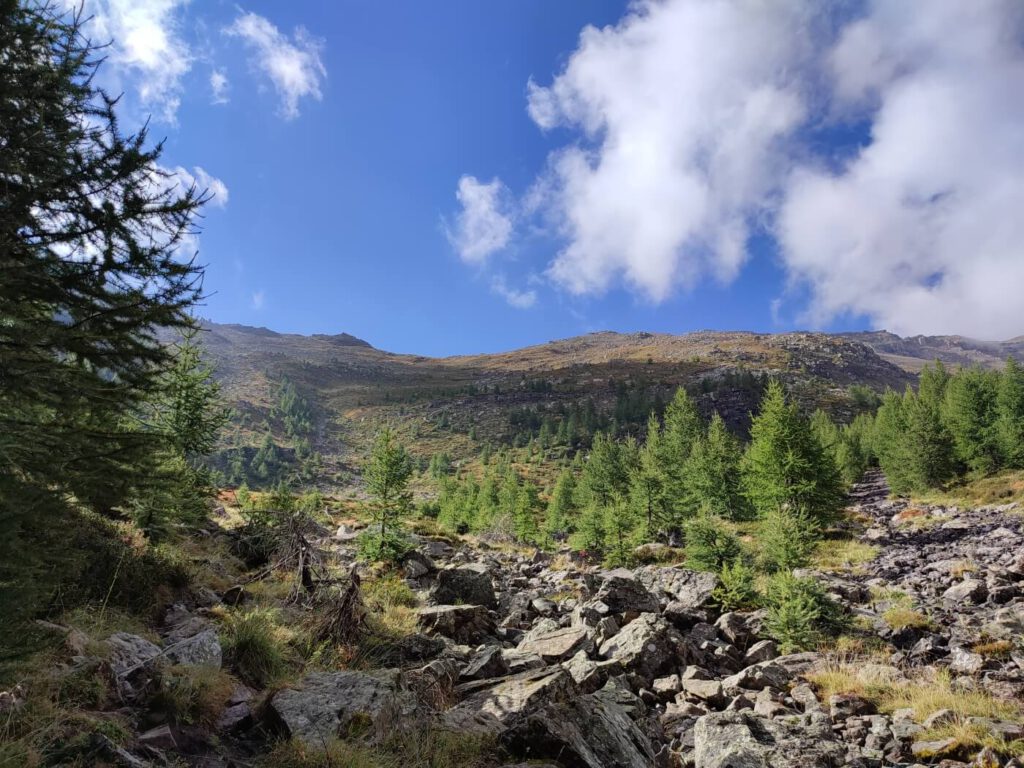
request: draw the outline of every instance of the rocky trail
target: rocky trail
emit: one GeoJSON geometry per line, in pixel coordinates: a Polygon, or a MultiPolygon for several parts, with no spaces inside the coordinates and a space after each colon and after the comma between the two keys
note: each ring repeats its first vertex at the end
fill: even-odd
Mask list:
{"type": "MultiPolygon", "coordinates": [[[[821,768],[931,765],[1022,766],[991,748],[967,750],[962,735],[943,735],[941,728],[965,728],[983,744],[1009,744],[1024,738],[1019,708],[1024,699],[1024,518],[1013,506],[984,508],[920,507],[888,498],[884,480],[871,474],[851,492],[851,521],[860,539],[879,548],[874,560],[843,572],[812,572],[851,614],[863,647],[783,654],[764,631],[764,611],[722,613],[714,606],[715,575],[673,566],[650,565],[609,571],[555,557],[417,537],[418,548],[404,562],[404,577],[420,598],[417,633],[390,647],[386,668],[315,671],[276,691],[259,692],[239,685],[213,728],[162,724],[139,733],[129,749],[96,734],[96,754],[117,766],[169,765],[172,757],[194,766],[249,766],[274,736],[289,736],[317,745],[338,736],[369,737],[398,729],[441,729],[493,739],[520,765],[592,768],[695,766],[699,768],[821,768]],[[906,707],[886,706],[872,692],[888,690],[890,697],[938,683],[951,701],[986,701],[988,717],[910,699],[906,707]],[[833,692],[821,680],[838,670],[860,684],[833,692]]],[[[167,617],[160,645],[123,632],[108,638],[109,661],[127,707],[142,706],[145,687],[158,663],[221,665],[214,609],[224,596],[201,589],[192,604],[176,606],[167,617]]],[[[343,564],[355,558],[351,532],[344,527],[319,543],[343,564]]],[[[75,664],[89,663],[82,648],[75,664]]]]}

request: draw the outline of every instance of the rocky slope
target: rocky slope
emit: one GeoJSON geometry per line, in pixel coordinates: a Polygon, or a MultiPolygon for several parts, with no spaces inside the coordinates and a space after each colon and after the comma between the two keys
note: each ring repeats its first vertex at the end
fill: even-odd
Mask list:
{"type": "MultiPolygon", "coordinates": [[[[164,723],[138,734],[127,749],[96,735],[95,753],[124,766],[164,765],[172,756],[197,767],[248,765],[276,734],[318,746],[339,735],[364,738],[412,727],[480,735],[514,761],[567,768],[645,768],[649,766],[712,768],[962,765],[1020,767],[998,753],[1020,751],[1024,689],[1024,518],[1014,506],[974,508],[918,507],[888,498],[881,478],[873,475],[853,490],[850,521],[861,540],[878,546],[876,558],[847,572],[810,572],[857,618],[852,642],[815,652],[783,654],[765,632],[762,612],[721,612],[714,603],[716,575],[656,565],[608,571],[560,556],[524,553],[422,535],[401,569],[420,599],[416,633],[378,652],[376,665],[312,672],[280,689],[258,692],[239,685],[210,729],[164,723]]],[[[203,588],[167,615],[158,644],[123,632],[106,639],[108,662],[127,706],[143,708],[147,686],[159,664],[222,665],[217,618],[224,602],[245,602],[246,587],[219,594],[203,588]]],[[[345,568],[354,561],[353,530],[348,525],[322,535],[316,548],[345,568]]],[[[80,647],[74,665],[87,664],[95,648],[80,647]]]]}
{"type": "Polygon", "coordinates": [[[940,360],[948,366],[955,367],[977,365],[987,368],[1001,368],[1009,355],[1019,360],[1024,359],[1024,335],[1005,341],[983,341],[960,336],[925,336],[901,337],[886,331],[871,331],[840,334],[845,338],[863,343],[869,346],[884,359],[910,372],[918,373],[924,365],[940,360]]]}
{"type": "Polygon", "coordinates": [[[504,353],[437,358],[387,353],[350,336],[296,336],[248,327],[210,324],[203,340],[235,414],[222,448],[256,449],[269,431],[280,446],[292,446],[292,438],[274,413],[275,391],[287,379],[312,406],[314,427],[309,440],[326,461],[326,472],[355,472],[375,428],[386,420],[398,425],[412,451],[425,458],[442,451],[460,459],[476,455],[485,443],[508,444],[514,438],[513,418],[518,414],[564,418],[567,410],[588,401],[608,420],[624,399],[638,405],[632,430],[642,427],[652,403],[668,401],[678,386],[690,387],[705,412],[717,411],[737,433],[744,434],[760,397],[761,376],[779,376],[807,409],[822,407],[845,420],[859,408],[848,388],[858,383],[880,392],[889,387],[901,389],[915,378],[858,341],[816,333],[764,334],[704,331],[684,335],[596,333],[504,353]]]}

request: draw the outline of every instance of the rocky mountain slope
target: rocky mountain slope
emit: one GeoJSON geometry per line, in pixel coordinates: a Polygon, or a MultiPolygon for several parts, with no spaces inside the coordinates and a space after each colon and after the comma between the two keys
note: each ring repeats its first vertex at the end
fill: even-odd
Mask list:
{"type": "Polygon", "coordinates": [[[1001,368],[1009,355],[1019,360],[1024,359],[1024,335],[1005,341],[981,341],[961,336],[925,336],[901,337],[886,331],[874,331],[840,334],[845,338],[863,343],[871,347],[884,359],[910,372],[919,372],[924,365],[939,360],[951,367],[978,365],[988,368],[1001,368]]]}
{"type": "Polygon", "coordinates": [[[572,407],[587,403],[606,419],[635,418],[619,428],[639,430],[652,406],[668,400],[679,385],[690,388],[707,414],[718,410],[735,431],[743,435],[760,396],[764,376],[779,376],[806,408],[824,407],[840,419],[848,419],[858,409],[849,387],[860,384],[879,392],[888,387],[901,389],[914,378],[859,341],[816,333],[765,334],[705,331],[682,335],[597,333],[497,354],[434,358],[386,353],[350,336],[296,336],[248,327],[210,324],[203,340],[236,415],[224,447],[257,447],[268,431],[282,447],[294,443],[274,411],[276,391],[287,380],[311,404],[314,426],[309,440],[326,460],[328,469],[353,471],[376,426],[388,420],[397,424],[414,453],[424,457],[443,451],[457,458],[475,455],[485,443],[508,444],[516,437],[515,420],[561,419],[572,407]],[[621,416],[624,402],[631,413],[621,416]]]}
{"type": "MultiPolygon", "coordinates": [[[[122,697],[122,717],[139,729],[121,745],[95,733],[90,753],[113,764],[141,768],[173,760],[208,768],[252,764],[280,734],[313,748],[332,744],[337,736],[372,742],[400,730],[458,735],[488,749],[459,764],[581,768],[877,767],[930,765],[1019,768],[1024,725],[1024,518],[1014,505],[971,509],[912,505],[887,498],[884,480],[874,475],[854,489],[847,521],[854,538],[878,548],[874,557],[860,566],[805,572],[820,581],[855,619],[847,636],[811,652],[787,653],[768,636],[764,611],[724,612],[717,605],[715,575],[666,564],[607,571],[561,556],[491,548],[471,540],[422,535],[402,566],[405,583],[414,590],[413,633],[342,669],[334,665],[277,685],[227,688],[215,716],[200,724],[152,721],[152,684],[172,663],[177,675],[197,665],[216,668],[229,663],[220,641],[226,615],[268,599],[250,579],[227,589],[194,588],[150,639],[123,632],[90,644],[73,628],[65,628],[72,661],[56,673],[70,675],[103,651],[122,697]]],[[[344,569],[354,562],[354,529],[345,525],[315,533],[315,549],[344,569]]],[[[233,536],[215,526],[212,541],[233,536]]],[[[364,565],[351,573],[373,576],[364,565]]]]}

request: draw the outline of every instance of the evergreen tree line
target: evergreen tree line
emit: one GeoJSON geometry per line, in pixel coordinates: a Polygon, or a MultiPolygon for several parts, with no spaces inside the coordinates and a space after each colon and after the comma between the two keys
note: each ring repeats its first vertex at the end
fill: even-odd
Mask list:
{"type": "Polygon", "coordinates": [[[984,370],[979,367],[963,368],[951,375],[939,361],[922,371],[917,392],[908,387],[904,393],[887,392],[877,413],[872,438],[873,450],[894,492],[903,494],[937,488],[964,474],[984,475],[1002,469],[1024,469],[1024,369],[1011,357],[1002,371],[984,370]]]}
{"type": "Polygon", "coordinates": [[[845,488],[836,456],[847,454],[864,425],[837,428],[823,415],[814,417],[819,429],[802,416],[797,406],[787,402],[781,384],[772,381],[767,387],[759,415],[754,418],[751,443],[744,447],[717,413],[706,424],[685,389],[679,388],[660,420],[654,412],[649,416],[644,443],[630,436],[620,440],[598,431],[586,456],[579,452],[572,465],[563,469],[554,484],[545,507],[541,510],[539,488],[520,477],[506,457],[486,467],[483,477],[444,478],[438,502],[439,523],[455,531],[485,531],[497,526],[524,541],[550,542],[569,539],[574,548],[600,554],[609,563],[625,562],[638,544],[651,541],[681,541],[689,521],[702,516],[737,521],[781,513],[800,516],[817,525],[825,525],[841,505],[845,488]],[[818,434],[826,425],[834,444],[826,445],[818,434]]]}

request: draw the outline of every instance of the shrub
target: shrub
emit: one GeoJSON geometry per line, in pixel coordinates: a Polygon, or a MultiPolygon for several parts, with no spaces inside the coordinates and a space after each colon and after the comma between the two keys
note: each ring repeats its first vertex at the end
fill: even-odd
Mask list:
{"type": "Polygon", "coordinates": [[[761,530],[761,555],[765,569],[769,571],[791,570],[807,565],[816,546],[820,535],[820,528],[811,516],[800,510],[785,507],[766,513],[761,530]]]}
{"type": "Polygon", "coordinates": [[[724,611],[744,610],[757,608],[761,600],[756,588],[756,576],[754,570],[741,559],[737,559],[733,562],[724,565],[719,574],[720,583],[713,595],[715,600],[724,611]]]}
{"type": "Polygon", "coordinates": [[[368,562],[375,562],[396,563],[413,548],[407,536],[399,531],[392,530],[382,534],[375,531],[366,531],[360,534],[357,540],[357,557],[361,560],[368,562]]]}
{"type": "Polygon", "coordinates": [[[841,607],[827,596],[817,581],[811,578],[798,578],[786,573],[780,573],[770,578],[765,591],[765,601],[767,608],[765,626],[769,635],[778,642],[781,650],[788,652],[813,648],[828,636],[836,635],[845,629],[849,622],[841,607]]]}
{"type": "Polygon", "coordinates": [[[698,570],[718,572],[727,564],[736,560],[743,554],[739,539],[728,525],[718,517],[711,515],[699,515],[688,522],[685,527],[685,537],[687,558],[686,562],[688,567],[698,570]]]}
{"type": "Polygon", "coordinates": [[[228,613],[224,619],[223,643],[225,652],[234,668],[247,683],[262,688],[282,674],[286,668],[286,657],[285,644],[275,620],[275,612],[267,609],[255,609],[247,611],[236,611],[228,613]]]}

